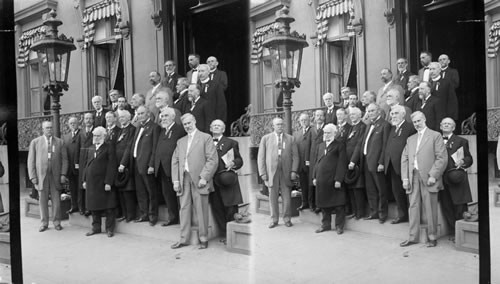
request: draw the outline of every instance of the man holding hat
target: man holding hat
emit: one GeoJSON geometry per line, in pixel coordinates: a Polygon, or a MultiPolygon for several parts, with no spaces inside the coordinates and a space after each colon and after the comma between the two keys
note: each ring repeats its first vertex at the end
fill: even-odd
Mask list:
{"type": "Polygon", "coordinates": [[[242,167],[243,163],[239,150],[238,142],[223,136],[225,129],[225,123],[218,119],[212,122],[210,126],[210,130],[213,136],[213,143],[216,148],[219,160],[218,167],[214,177],[214,191],[209,194],[209,199],[215,220],[220,230],[220,234],[222,237],[221,242],[225,243],[226,235],[226,224],[234,219],[234,214],[238,212],[238,207],[243,201],[237,173],[234,171],[242,167]]]}
{"type": "Polygon", "coordinates": [[[463,212],[467,212],[467,203],[472,202],[472,197],[466,170],[465,169],[470,167],[474,161],[469,151],[468,140],[453,134],[456,126],[455,121],[448,117],[442,120],[440,125],[443,135],[443,139],[445,143],[448,155],[448,164],[444,176],[444,190],[439,191],[439,196],[444,217],[450,229],[450,232],[455,232],[455,222],[463,218],[463,212]]]}

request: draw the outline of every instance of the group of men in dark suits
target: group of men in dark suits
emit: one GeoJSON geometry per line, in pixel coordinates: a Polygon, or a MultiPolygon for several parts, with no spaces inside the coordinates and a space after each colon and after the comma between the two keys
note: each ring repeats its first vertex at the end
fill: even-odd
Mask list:
{"type": "MultiPolygon", "coordinates": [[[[410,239],[400,245],[405,246],[416,241],[415,231],[420,225],[420,217],[415,214],[422,207],[429,218],[437,218],[436,203],[425,203],[429,195],[433,201],[438,191],[448,227],[454,232],[454,222],[459,219],[472,199],[465,169],[473,163],[466,140],[453,134],[458,116],[455,90],[458,85],[458,73],[448,67],[449,59],[447,55],[440,56],[440,63],[432,62],[430,53],[423,52],[421,61],[429,70],[422,68],[419,76],[411,74],[407,69],[407,60],[403,58],[398,59],[398,73],[393,80],[391,69],[382,68],[381,79],[384,84],[377,93],[366,91],[361,100],[361,105],[356,104],[356,95],[341,94],[342,101],[336,106],[333,93],[327,93],[322,96],[327,109],[315,111],[312,124],[308,114],[304,113],[299,116],[300,129],[290,137],[280,131],[281,119],[273,119],[273,132],[263,137],[260,144],[258,162],[260,176],[270,190],[271,220],[270,229],[278,224],[277,197],[280,193],[283,199],[285,225],[291,226],[289,215],[289,191],[295,178],[299,180],[302,193],[302,204],[297,210],[310,209],[316,213],[323,212],[322,224],[317,233],[332,229],[330,214],[336,212],[335,228],[340,235],[343,231],[346,216],[357,219],[377,219],[382,225],[388,218],[388,203],[394,196],[397,206],[397,215],[390,223],[395,224],[410,221],[410,239]],[[417,134],[419,129],[432,134],[436,141],[431,148],[426,139],[422,140],[428,153],[434,153],[434,158],[425,158],[421,168],[410,163],[421,154],[415,145],[408,141],[421,142],[417,134]],[[417,191],[413,173],[415,169],[420,170],[421,186],[417,191]],[[434,165],[431,182],[426,180],[429,176],[427,165],[434,165]],[[451,135],[452,139],[443,139],[438,131],[447,137],[451,135]],[[405,152],[414,153],[410,160],[405,152]],[[367,200],[369,211],[365,213],[367,200]]],[[[428,241],[430,246],[436,246],[435,222],[429,221],[428,241]]],[[[341,88],[347,92],[350,88],[341,88]]]]}

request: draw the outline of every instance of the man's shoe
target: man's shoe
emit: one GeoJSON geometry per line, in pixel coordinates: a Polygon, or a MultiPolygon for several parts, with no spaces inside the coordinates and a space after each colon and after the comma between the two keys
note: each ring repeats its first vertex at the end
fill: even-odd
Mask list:
{"type": "Polygon", "coordinates": [[[309,207],[309,205],[302,205],[296,209],[299,211],[303,211],[302,210],[310,208],[309,207]]]}
{"type": "Polygon", "coordinates": [[[370,215],[366,217],[365,216],[364,220],[371,220],[378,219],[378,216],[374,215],[370,215]]]}
{"type": "Polygon", "coordinates": [[[351,214],[346,216],[347,219],[351,219],[355,217],[355,214],[351,214]]]}
{"type": "Polygon", "coordinates": [[[355,215],[355,220],[359,220],[363,217],[359,215],[358,215],[356,217],[355,215]]]}
{"type": "Polygon", "coordinates": [[[170,247],[173,249],[177,249],[185,246],[187,246],[189,245],[184,243],[178,242],[174,244],[170,247]]]}
{"type": "Polygon", "coordinates": [[[43,232],[47,230],[48,228],[48,226],[46,226],[42,225],[39,229],[39,232],[43,232]]]}
{"type": "Polygon", "coordinates": [[[436,247],[437,245],[437,240],[429,240],[428,244],[427,242],[427,247],[436,247]]]}
{"type": "Polygon", "coordinates": [[[148,217],[141,217],[133,221],[136,223],[140,222],[144,222],[149,221],[148,217]]]}
{"type": "Polygon", "coordinates": [[[278,224],[277,222],[271,222],[268,227],[270,228],[270,229],[275,227],[279,225],[278,224]]]}
{"type": "Polygon", "coordinates": [[[171,220],[167,221],[168,222],[162,224],[161,226],[169,226],[177,224],[178,224],[180,223],[176,220],[171,220]]]}
{"type": "Polygon", "coordinates": [[[286,223],[285,221],[285,226],[288,227],[294,226],[293,225],[291,221],[287,221],[286,223]]]}
{"type": "Polygon", "coordinates": [[[379,218],[379,222],[380,224],[384,224],[386,220],[386,218],[379,218]]]}
{"type": "Polygon", "coordinates": [[[86,236],[90,236],[101,233],[100,231],[96,231],[92,230],[88,232],[87,231],[86,236]]]}
{"type": "Polygon", "coordinates": [[[320,233],[331,230],[331,228],[327,228],[321,227],[314,232],[316,233],[320,233]]]}
{"type": "Polygon", "coordinates": [[[56,228],[54,229],[59,231],[63,229],[64,228],[60,225],[56,225],[55,227],[56,228]]]}
{"type": "Polygon", "coordinates": [[[84,216],[88,217],[89,215],[90,217],[91,213],[88,209],[86,212],[85,210],[84,216]]]}
{"type": "Polygon", "coordinates": [[[115,220],[118,222],[120,222],[126,219],[123,215],[122,217],[119,217],[115,220]]]}
{"type": "Polygon", "coordinates": [[[320,208],[316,208],[314,211],[315,214],[319,214],[321,211],[321,209],[320,208]]]}
{"type": "Polygon", "coordinates": [[[201,241],[199,246],[198,249],[206,249],[208,246],[208,241],[202,242],[204,241],[201,241]]]}
{"type": "Polygon", "coordinates": [[[218,241],[222,243],[225,245],[227,245],[227,240],[224,238],[223,238],[218,241]]]}
{"type": "Polygon", "coordinates": [[[343,234],[344,231],[342,227],[338,226],[337,225],[336,230],[337,234],[339,235],[343,234]]]}
{"type": "Polygon", "coordinates": [[[406,218],[402,218],[398,217],[390,222],[392,223],[390,224],[397,224],[405,222],[408,222],[408,219],[406,218]]]}
{"type": "Polygon", "coordinates": [[[155,226],[158,220],[157,218],[151,218],[149,222],[150,226],[155,226]]]}
{"type": "Polygon", "coordinates": [[[65,213],[70,214],[71,214],[79,211],[77,210],[79,209],[72,208],[70,209],[65,213]]]}
{"type": "Polygon", "coordinates": [[[82,210],[79,211],[80,215],[84,215],[86,213],[82,210]]]}
{"type": "Polygon", "coordinates": [[[114,233],[111,231],[107,231],[107,236],[110,238],[114,236],[114,233]]]}
{"type": "Polygon", "coordinates": [[[417,244],[418,243],[413,241],[407,240],[403,241],[405,242],[400,243],[400,247],[407,247],[411,245],[417,244]]]}

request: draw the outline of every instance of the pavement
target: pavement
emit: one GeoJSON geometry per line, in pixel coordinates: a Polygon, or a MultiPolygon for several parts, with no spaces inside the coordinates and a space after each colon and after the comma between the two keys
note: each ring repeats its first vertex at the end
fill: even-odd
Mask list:
{"type": "MultiPolygon", "coordinates": [[[[479,278],[479,258],[477,254],[457,251],[447,238],[441,238],[436,248],[427,248],[423,243],[404,248],[399,247],[400,239],[378,236],[346,230],[342,236],[333,231],[315,234],[316,227],[309,223],[302,223],[299,218],[292,218],[294,226],[290,228],[284,226],[281,220],[279,227],[268,229],[269,217],[261,214],[252,214],[252,256],[231,253],[216,239],[210,241],[208,249],[199,251],[196,246],[189,246],[176,250],[170,248],[171,242],[122,234],[109,238],[104,234],[86,237],[87,228],[69,225],[68,221],[62,221],[63,231],[55,231],[51,223],[48,232],[38,233],[39,220],[22,216],[21,221],[24,283],[193,283],[377,283],[477,283],[479,278]]],[[[492,232],[500,233],[500,225],[497,230],[492,232]]],[[[500,207],[497,212],[500,219],[500,207]]]]}

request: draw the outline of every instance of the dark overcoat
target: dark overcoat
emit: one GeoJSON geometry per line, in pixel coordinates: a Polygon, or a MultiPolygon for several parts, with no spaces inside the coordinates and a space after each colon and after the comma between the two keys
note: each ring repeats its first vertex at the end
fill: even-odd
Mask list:
{"type": "MultiPolygon", "coordinates": [[[[218,142],[216,146],[217,151],[219,160],[218,167],[214,179],[215,179],[217,175],[226,170],[226,165],[222,158],[227,152],[233,149],[234,155],[234,164],[233,169],[236,170],[240,169],[243,165],[243,161],[239,152],[239,146],[237,141],[230,139],[226,137],[222,136],[218,142]]],[[[224,206],[227,207],[241,204],[243,201],[239,181],[237,181],[233,186],[229,187],[219,187],[215,182],[214,184],[215,190],[219,190],[221,195],[224,206]]]]}
{"type": "MultiPolygon", "coordinates": [[[[133,139],[135,135],[136,128],[130,123],[127,127],[120,129],[118,136],[116,140],[115,149],[116,160],[119,165],[125,165],[123,160],[129,160],[124,155],[131,146],[133,142],[133,139]]],[[[119,191],[135,191],[134,175],[131,171],[129,177],[127,184],[123,187],[118,188],[119,191]]],[[[129,165],[129,169],[134,169],[133,165],[129,165]]],[[[133,158],[131,162],[133,164],[133,158]]]]}
{"type": "Polygon", "coordinates": [[[87,157],[88,157],[83,178],[86,183],[86,199],[87,209],[92,211],[110,209],[115,208],[117,204],[117,199],[115,190],[105,191],[105,184],[113,185],[118,166],[116,162],[114,150],[112,146],[104,142],[97,151],[95,145],[92,145],[89,150],[87,157]]]}
{"type": "Polygon", "coordinates": [[[347,168],[347,161],[345,149],[345,145],[341,142],[334,140],[330,144],[326,149],[326,143],[320,143],[318,150],[318,160],[315,166],[313,175],[316,180],[316,205],[320,208],[326,208],[345,205],[346,199],[346,192],[344,187],[339,188],[335,188],[335,181],[342,182],[344,178],[347,168]]]}
{"type": "MultiPolygon", "coordinates": [[[[352,126],[346,138],[346,155],[348,162],[353,160],[351,160],[353,155],[358,144],[362,144],[362,139],[367,127],[361,120],[358,124],[352,126]]],[[[364,176],[362,173],[354,184],[348,185],[349,188],[364,188],[365,186],[364,176]]],[[[361,165],[359,165],[360,169],[363,169],[361,165]]],[[[357,161],[353,162],[357,164],[357,161]]]]}
{"type": "Polygon", "coordinates": [[[389,173],[389,167],[391,163],[395,171],[400,177],[401,173],[401,159],[402,153],[407,142],[408,137],[416,133],[416,131],[413,125],[406,121],[404,121],[396,133],[396,126],[392,126],[389,135],[387,142],[384,158],[384,166],[385,174],[389,173]]]}
{"type": "MultiPolygon", "coordinates": [[[[451,156],[461,147],[463,147],[464,153],[464,163],[461,168],[468,168],[472,165],[473,161],[472,155],[471,155],[469,150],[468,141],[464,138],[460,137],[456,135],[452,135],[446,144],[446,148],[448,153],[448,162],[446,170],[456,167],[453,159],[451,156]]],[[[452,200],[455,205],[464,204],[472,202],[472,197],[468,178],[467,176],[462,183],[458,184],[448,184],[444,178],[445,188],[449,190],[452,200]]]]}

